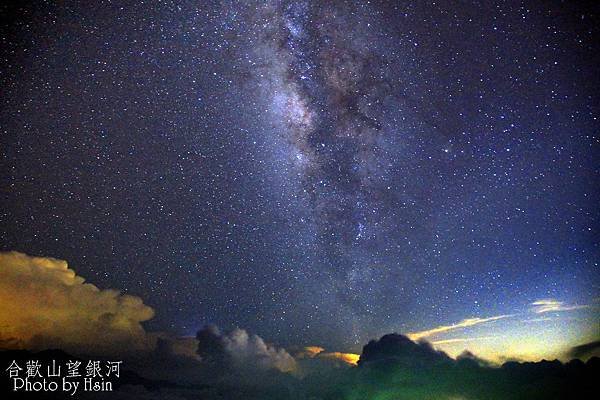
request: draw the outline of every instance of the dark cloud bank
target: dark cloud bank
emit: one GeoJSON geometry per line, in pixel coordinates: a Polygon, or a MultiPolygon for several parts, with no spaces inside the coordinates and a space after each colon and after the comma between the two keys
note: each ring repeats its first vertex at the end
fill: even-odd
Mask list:
{"type": "MultiPolygon", "coordinates": [[[[436,350],[428,342],[414,342],[400,334],[389,334],[364,346],[358,365],[353,367],[332,358],[304,357],[300,351],[293,353],[267,344],[259,337],[240,329],[224,334],[215,327],[207,327],[197,333],[197,355],[175,351],[174,339],[160,339],[152,352],[126,356],[125,363],[128,367],[114,393],[89,395],[96,398],[139,399],[364,399],[575,399],[593,398],[595,386],[594,379],[600,376],[600,358],[592,357],[585,362],[577,359],[564,363],[559,361],[521,362],[510,361],[497,368],[469,353],[465,353],[456,359],[436,350]]],[[[24,350],[9,350],[0,353],[4,365],[14,359],[70,359],[74,357],[58,350],[50,350],[34,353],[24,350]]],[[[572,349],[572,354],[589,354],[589,349],[597,348],[597,342],[572,349]]],[[[3,378],[3,391],[9,390],[3,378]]]]}

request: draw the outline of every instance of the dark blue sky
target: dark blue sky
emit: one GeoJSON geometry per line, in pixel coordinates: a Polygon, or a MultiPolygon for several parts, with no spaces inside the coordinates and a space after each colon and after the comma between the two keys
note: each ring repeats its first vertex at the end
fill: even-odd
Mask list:
{"type": "Polygon", "coordinates": [[[3,6],[1,89],[1,248],[68,260],[75,271],[100,287],[114,287],[140,296],[158,312],[149,328],[192,334],[206,323],[242,327],[283,344],[320,344],[346,350],[389,331],[413,332],[470,318],[522,313],[536,300],[551,299],[567,305],[591,305],[598,300],[598,203],[598,126],[599,60],[597,7],[553,1],[517,3],[444,2],[391,5],[387,2],[169,2],[121,6],[115,3],[3,6]]]}

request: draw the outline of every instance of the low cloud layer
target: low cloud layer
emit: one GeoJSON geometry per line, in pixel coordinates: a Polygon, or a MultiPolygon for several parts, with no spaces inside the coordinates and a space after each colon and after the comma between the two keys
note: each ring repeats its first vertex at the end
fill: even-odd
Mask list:
{"type": "MultiPolygon", "coordinates": [[[[214,326],[203,327],[195,337],[178,338],[162,333],[147,333],[141,325],[155,314],[140,298],[122,294],[114,290],[102,290],[85,282],[64,261],[13,253],[0,253],[0,347],[33,349],[58,348],[68,351],[124,356],[127,367],[155,383],[146,387],[137,382],[121,387],[115,398],[163,399],[168,398],[245,399],[353,400],[370,398],[409,399],[554,399],[587,398],[593,391],[596,377],[600,372],[600,359],[592,357],[598,354],[598,341],[571,348],[569,356],[589,360],[572,362],[547,361],[523,363],[509,362],[495,367],[467,351],[454,359],[424,340],[437,335],[512,317],[508,315],[466,319],[455,324],[441,326],[407,335],[389,334],[367,344],[361,354],[329,352],[319,346],[309,346],[292,353],[240,328],[225,332],[214,326]]],[[[485,340],[498,347],[497,336],[439,338],[431,343],[436,345],[485,340]]],[[[535,313],[582,308],[546,300],[533,303],[535,313]]]]}
{"type": "Polygon", "coordinates": [[[105,353],[120,352],[126,349],[137,351],[147,348],[151,341],[140,323],[153,317],[154,311],[138,297],[120,294],[117,290],[101,290],[89,283],[69,268],[66,261],[45,257],[34,257],[15,252],[0,253],[0,346],[7,348],[47,348],[56,347],[71,351],[90,350],[105,353]]]}

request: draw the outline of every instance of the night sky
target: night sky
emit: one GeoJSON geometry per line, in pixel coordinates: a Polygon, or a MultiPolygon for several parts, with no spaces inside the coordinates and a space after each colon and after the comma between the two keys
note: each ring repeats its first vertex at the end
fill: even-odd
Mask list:
{"type": "MultiPolygon", "coordinates": [[[[353,352],[368,340],[390,332],[419,332],[473,318],[499,318],[473,325],[490,326],[493,334],[516,341],[523,330],[546,332],[541,340],[576,341],[598,333],[600,193],[598,153],[600,52],[598,6],[556,2],[415,2],[410,3],[329,1],[148,2],[136,5],[102,2],[2,6],[0,93],[1,168],[0,249],[64,259],[78,274],[102,288],[115,288],[140,297],[157,312],[146,327],[190,336],[209,322],[228,329],[239,326],[285,346],[313,344],[353,352]]],[[[455,340],[484,340],[491,332],[475,332],[455,340]]]]}

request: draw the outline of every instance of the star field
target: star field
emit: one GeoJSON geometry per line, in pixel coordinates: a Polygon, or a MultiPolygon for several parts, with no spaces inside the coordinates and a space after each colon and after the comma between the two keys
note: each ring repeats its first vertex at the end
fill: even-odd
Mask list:
{"type": "Polygon", "coordinates": [[[337,349],[354,349],[368,339],[391,331],[413,332],[475,316],[513,315],[539,299],[559,299],[567,304],[590,304],[598,299],[598,112],[598,7],[555,2],[497,3],[421,3],[292,1],[248,2],[144,2],[134,6],[115,3],[3,5],[2,53],[0,122],[2,135],[0,241],[2,248],[67,259],[72,267],[100,287],[116,287],[141,297],[158,312],[149,327],[191,335],[206,323],[243,327],[283,344],[318,344],[337,349]]]}

